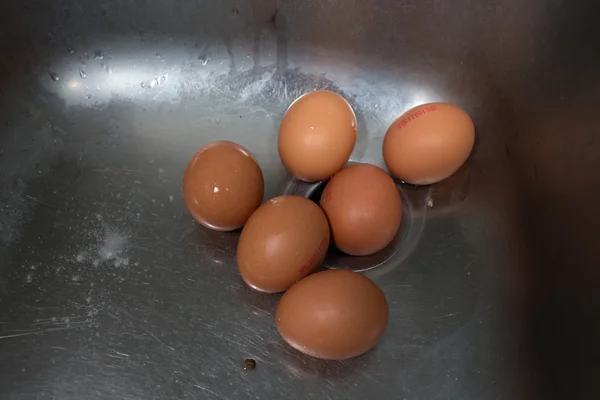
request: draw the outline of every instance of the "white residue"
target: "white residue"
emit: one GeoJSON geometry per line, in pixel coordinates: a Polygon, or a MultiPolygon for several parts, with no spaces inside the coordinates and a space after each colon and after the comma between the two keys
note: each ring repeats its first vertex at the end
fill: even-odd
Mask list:
{"type": "Polygon", "coordinates": [[[122,235],[117,233],[107,232],[104,238],[102,246],[99,248],[97,253],[102,260],[109,260],[117,257],[123,252],[124,248],[127,238],[122,235]]]}
{"type": "Polygon", "coordinates": [[[129,265],[129,258],[125,257],[125,258],[120,257],[116,257],[114,262],[114,266],[116,267],[127,266],[129,265]]]}
{"type": "MultiPolygon", "coordinates": [[[[126,254],[126,250],[128,237],[124,234],[102,223],[99,227],[92,228],[90,237],[93,241],[84,248],[79,250],[72,259],[84,266],[88,266],[96,268],[101,266],[108,265],[119,267],[125,267],[131,265],[130,257],[126,254]]],[[[71,279],[77,281],[85,279],[84,271],[80,268],[76,280],[74,275],[71,279]]],[[[104,219],[98,214],[95,219],[102,220],[104,219]]]]}

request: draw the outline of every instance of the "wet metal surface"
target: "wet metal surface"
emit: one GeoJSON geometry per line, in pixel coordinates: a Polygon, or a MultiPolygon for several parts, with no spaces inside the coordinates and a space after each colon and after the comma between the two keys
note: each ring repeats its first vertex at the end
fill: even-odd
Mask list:
{"type": "Polygon", "coordinates": [[[575,50],[566,42],[595,48],[591,2],[582,2],[577,10],[565,2],[460,2],[451,6],[441,1],[177,1],[63,1],[57,2],[4,2],[0,7],[0,241],[0,398],[21,399],[187,398],[192,399],[404,399],[595,398],[597,319],[598,245],[588,232],[600,225],[591,205],[598,204],[597,110],[589,90],[596,87],[597,52],[575,50]],[[351,160],[382,165],[381,143],[387,127],[402,111],[428,101],[450,101],[468,110],[477,125],[477,148],[465,167],[442,184],[421,188],[399,185],[408,211],[397,243],[389,253],[357,262],[331,252],[326,263],[365,271],[384,290],[390,306],[390,324],[378,347],[361,357],[343,362],[318,361],[290,349],[277,334],[272,315],[280,296],[256,293],[242,283],[234,261],[239,232],[219,233],[202,228],[188,215],[180,191],[185,164],[199,147],[216,139],[236,141],[253,153],[265,175],[265,199],[293,191],[309,196],[319,190],[294,181],[279,162],[276,139],[279,122],[286,108],[298,96],[317,87],[337,91],[350,101],[359,121],[359,138],[351,160]],[[245,371],[245,359],[254,359],[257,368],[245,371]]]}

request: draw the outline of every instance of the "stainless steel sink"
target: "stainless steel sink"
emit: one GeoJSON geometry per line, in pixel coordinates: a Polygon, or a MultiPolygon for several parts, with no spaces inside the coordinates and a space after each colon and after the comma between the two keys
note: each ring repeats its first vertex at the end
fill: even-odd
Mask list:
{"type": "Polygon", "coordinates": [[[190,398],[203,399],[506,399],[598,399],[600,370],[600,248],[597,237],[600,226],[600,141],[598,137],[598,7],[594,1],[409,1],[377,0],[351,1],[64,0],[58,1],[6,1],[0,9],[0,399],[190,398]],[[280,296],[253,292],[239,278],[234,255],[239,233],[210,232],[192,221],[181,196],[182,171],[195,150],[211,140],[226,139],[240,143],[254,154],[265,173],[266,198],[293,192],[311,196],[320,186],[302,185],[285,172],[277,154],[276,133],[284,110],[297,96],[319,87],[341,92],[353,105],[359,121],[359,140],[350,161],[382,164],[381,142],[388,125],[407,108],[429,101],[450,101],[471,113],[477,128],[477,146],[467,165],[447,181],[428,187],[400,186],[410,210],[396,250],[361,264],[331,255],[328,266],[361,269],[383,288],[390,305],[390,325],[380,344],[365,356],[342,362],[318,361],[292,350],[278,337],[272,314],[280,296]],[[256,369],[244,370],[244,359],[255,359],[256,369]]]}

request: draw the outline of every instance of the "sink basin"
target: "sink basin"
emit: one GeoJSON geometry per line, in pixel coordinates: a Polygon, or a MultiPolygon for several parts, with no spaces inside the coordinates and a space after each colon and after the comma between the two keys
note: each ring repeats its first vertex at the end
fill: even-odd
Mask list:
{"type": "Polygon", "coordinates": [[[27,0],[0,5],[0,397],[9,399],[162,398],[217,399],[513,399],[599,399],[600,351],[596,343],[600,333],[600,248],[597,243],[600,170],[597,106],[598,35],[596,2],[536,1],[326,1],[74,1],[44,2],[27,0]],[[265,199],[291,192],[313,198],[323,185],[298,182],[282,166],[277,151],[277,132],[282,115],[293,99],[313,89],[332,89],[347,98],[356,112],[360,134],[350,161],[383,165],[380,145],[391,121],[414,105],[442,100],[463,107],[473,118],[478,133],[474,152],[464,167],[444,182],[420,188],[398,183],[407,209],[400,234],[384,253],[360,260],[331,253],[325,266],[362,271],[384,290],[390,306],[390,324],[379,345],[364,356],[341,362],[315,360],[292,349],[279,337],[272,317],[280,295],[265,295],[249,289],[239,277],[234,258],[239,232],[224,233],[207,230],[192,220],[181,195],[182,174],[193,152],[212,140],[232,140],[252,151],[265,175],[265,199]]]}

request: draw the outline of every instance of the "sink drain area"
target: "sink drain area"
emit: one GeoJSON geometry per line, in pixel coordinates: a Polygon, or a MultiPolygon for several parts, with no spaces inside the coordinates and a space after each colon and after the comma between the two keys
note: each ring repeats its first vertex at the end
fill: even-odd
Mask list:
{"type": "MultiPolygon", "coordinates": [[[[400,228],[391,242],[383,249],[376,253],[366,256],[351,256],[342,252],[335,247],[333,240],[322,265],[329,269],[340,269],[361,272],[370,270],[385,264],[392,260],[397,264],[406,258],[415,246],[423,227],[426,209],[423,191],[409,186],[405,186],[400,183],[396,182],[402,201],[402,218],[400,228]],[[415,203],[420,205],[417,210],[415,203]]],[[[309,199],[319,204],[321,196],[328,181],[309,183],[292,178],[286,187],[283,195],[298,195],[309,199]]]]}

